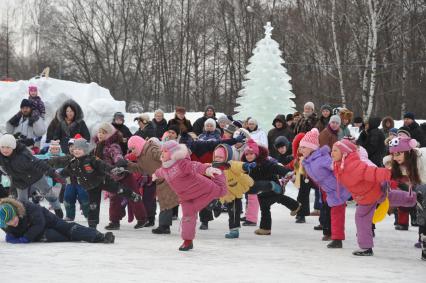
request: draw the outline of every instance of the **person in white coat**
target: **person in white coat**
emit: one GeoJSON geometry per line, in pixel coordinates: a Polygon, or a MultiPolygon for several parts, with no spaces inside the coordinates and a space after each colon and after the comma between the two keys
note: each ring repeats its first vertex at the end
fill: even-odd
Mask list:
{"type": "Polygon", "coordinates": [[[251,137],[257,144],[262,146],[268,148],[268,141],[266,132],[259,128],[257,120],[253,118],[250,118],[247,123],[248,129],[249,132],[251,137]]]}

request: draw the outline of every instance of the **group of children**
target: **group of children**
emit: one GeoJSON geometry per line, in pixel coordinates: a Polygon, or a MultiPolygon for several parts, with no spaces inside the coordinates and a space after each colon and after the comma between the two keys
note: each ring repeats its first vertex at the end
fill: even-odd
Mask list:
{"type": "Polygon", "coordinates": [[[197,214],[206,211],[213,211],[216,217],[223,208],[228,214],[230,231],[224,235],[228,239],[238,239],[242,220],[246,226],[257,225],[257,213],[260,208],[260,223],[255,235],[271,235],[272,220],[271,206],[277,202],[288,208],[291,216],[296,216],[296,223],[304,223],[304,217],[309,215],[309,194],[312,188],[318,189],[322,204],[320,219],[325,241],[330,241],[327,248],[342,248],[345,237],[345,225],[346,203],[351,199],[357,203],[355,218],[359,250],[352,252],[357,256],[373,256],[374,224],[380,221],[391,206],[400,210],[417,206],[419,229],[419,241],[418,246],[422,247],[422,259],[426,260],[426,214],[425,210],[426,176],[426,160],[424,148],[418,148],[417,141],[403,134],[397,135],[388,140],[387,168],[377,167],[369,161],[364,148],[356,144],[355,140],[349,136],[338,138],[340,120],[333,116],[323,130],[312,128],[295,135],[292,146],[286,137],[278,136],[274,142],[277,158],[272,158],[267,147],[249,135],[253,130],[246,130],[234,123],[225,125],[222,132],[217,130],[214,119],[206,119],[204,132],[197,138],[187,133],[165,134],[162,141],[156,138],[145,139],[136,135],[124,140],[122,134],[110,123],[99,124],[92,151],[90,142],[79,136],[69,140],[69,154],[63,154],[58,141],[51,141],[48,154],[35,156],[12,135],[5,134],[0,137],[0,166],[2,174],[8,176],[17,192],[17,199],[3,198],[0,203],[0,226],[6,233],[6,241],[12,243],[27,243],[37,241],[85,241],[93,243],[112,243],[116,237],[110,232],[103,234],[96,230],[99,220],[102,191],[108,192],[110,200],[110,224],[107,229],[116,230],[123,215],[122,210],[127,206],[137,220],[136,229],[146,227],[147,215],[142,184],[156,184],[156,196],[160,204],[159,226],[151,232],[158,234],[169,234],[174,210],[179,204],[182,211],[181,234],[183,241],[178,250],[187,251],[194,248],[197,214]],[[62,212],[57,194],[51,189],[55,183],[65,187],[65,197],[66,221],[62,220],[62,212]],[[54,209],[55,214],[27,200],[35,194],[43,195],[54,209]],[[75,203],[77,199],[88,222],[88,228],[72,222],[75,217],[75,203]],[[285,195],[285,186],[291,180],[300,191],[297,200],[285,195]],[[245,220],[241,219],[244,195],[247,199],[245,220]],[[128,153],[123,152],[123,140],[128,153]],[[207,157],[208,162],[199,162],[207,157]]]}

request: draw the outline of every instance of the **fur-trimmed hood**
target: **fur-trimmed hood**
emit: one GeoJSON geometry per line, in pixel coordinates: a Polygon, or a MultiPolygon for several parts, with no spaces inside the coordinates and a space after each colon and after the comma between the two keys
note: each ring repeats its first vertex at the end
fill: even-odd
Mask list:
{"type": "Polygon", "coordinates": [[[75,122],[79,122],[83,120],[84,119],[84,115],[81,107],[77,102],[72,99],[69,99],[64,102],[58,110],[57,113],[57,117],[59,121],[64,121],[66,116],[66,110],[69,106],[75,112],[75,116],[74,120],[75,122]]]}
{"type": "Polygon", "coordinates": [[[20,202],[14,199],[10,198],[2,198],[4,199],[0,199],[0,204],[7,204],[5,203],[12,205],[16,210],[16,214],[17,212],[18,217],[23,218],[21,217],[25,216],[26,212],[24,205],[20,202]]]}
{"type": "Polygon", "coordinates": [[[391,116],[388,116],[384,117],[381,123],[383,129],[390,130],[388,129],[394,128],[394,121],[392,117],[391,116]],[[391,123],[390,127],[386,127],[386,123],[389,122],[391,123]]]}
{"type": "Polygon", "coordinates": [[[341,108],[339,114],[339,115],[342,120],[342,123],[344,119],[346,119],[350,122],[349,123],[352,121],[353,117],[353,112],[345,108],[341,108]]]}

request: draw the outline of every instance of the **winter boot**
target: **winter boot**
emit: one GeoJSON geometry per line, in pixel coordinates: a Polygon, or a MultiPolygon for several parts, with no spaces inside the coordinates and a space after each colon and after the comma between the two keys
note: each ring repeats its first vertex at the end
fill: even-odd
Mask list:
{"type": "Polygon", "coordinates": [[[260,228],[256,230],[253,232],[257,235],[271,235],[271,230],[268,230],[260,228]]]}
{"type": "Polygon", "coordinates": [[[357,256],[373,256],[374,254],[372,248],[368,248],[370,249],[363,249],[357,250],[351,253],[354,255],[357,256]]]}
{"type": "Polygon", "coordinates": [[[420,258],[424,261],[426,261],[426,251],[425,248],[422,252],[422,257],[420,258]]]}
{"type": "Polygon", "coordinates": [[[305,216],[297,216],[296,219],[295,223],[300,223],[298,224],[302,223],[306,223],[305,216]]]}
{"type": "Polygon", "coordinates": [[[240,222],[245,222],[246,221],[246,217],[241,217],[240,220],[240,222]]]}
{"type": "Polygon", "coordinates": [[[296,216],[297,214],[300,210],[302,206],[302,205],[303,204],[299,203],[297,208],[296,209],[291,211],[290,214],[292,216],[296,216]]]}
{"type": "Polygon", "coordinates": [[[145,221],[144,227],[153,227],[155,224],[155,217],[148,217],[148,221],[146,223],[145,221]]]}
{"type": "Polygon", "coordinates": [[[61,219],[63,219],[64,215],[62,210],[60,207],[59,209],[55,209],[54,211],[56,216],[61,219]]]}
{"type": "Polygon", "coordinates": [[[409,225],[396,225],[395,228],[395,230],[403,231],[407,231],[409,227],[407,226],[409,225]]]}
{"type": "Polygon", "coordinates": [[[237,229],[231,229],[229,233],[225,234],[225,238],[230,239],[240,238],[239,237],[239,230],[237,229]]]}
{"type": "Polygon", "coordinates": [[[332,240],[327,246],[327,248],[342,248],[342,240],[332,240]]]}
{"type": "Polygon", "coordinates": [[[104,234],[104,239],[103,243],[107,244],[111,244],[115,242],[115,237],[113,233],[112,232],[108,232],[104,234]]]}
{"type": "Polygon", "coordinates": [[[213,208],[213,213],[215,218],[217,218],[221,215],[222,211],[222,206],[221,208],[220,202],[218,206],[217,204],[217,206],[213,208]]]}
{"type": "Polygon", "coordinates": [[[152,233],[155,234],[168,234],[172,233],[170,231],[170,227],[168,226],[160,226],[154,229],[152,229],[152,233]]]}
{"type": "Polygon", "coordinates": [[[208,230],[208,222],[202,222],[199,228],[201,230],[208,230]]]}
{"type": "Polygon", "coordinates": [[[332,240],[330,235],[323,235],[322,240],[323,241],[331,241],[332,240]]]}
{"type": "Polygon", "coordinates": [[[316,226],[315,225],[313,229],[317,231],[322,231],[323,230],[323,226],[320,224],[316,226]]]}
{"type": "Polygon", "coordinates": [[[320,216],[320,210],[315,209],[314,211],[310,213],[310,216],[320,216]]]}
{"type": "Polygon", "coordinates": [[[184,240],[183,244],[179,247],[179,251],[190,251],[188,250],[193,249],[193,244],[192,240],[184,240]]]}
{"type": "Polygon", "coordinates": [[[138,220],[136,226],[135,224],[134,229],[139,229],[145,227],[145,225],[146,221],[142,221],[138,220]]]}
{"type": "Polygon", "coordinates": [[[103,227],[107,230],[119,230],[120,228],[120,223],[118,222],[110,222],[107,226],[103,227]]]}
{"type": "Polygon", "coordinates": [[[250,220],[245,220],[242,224],[242,226],[256,226],[257,224],[257,223],[249,221],[250,220]]]}

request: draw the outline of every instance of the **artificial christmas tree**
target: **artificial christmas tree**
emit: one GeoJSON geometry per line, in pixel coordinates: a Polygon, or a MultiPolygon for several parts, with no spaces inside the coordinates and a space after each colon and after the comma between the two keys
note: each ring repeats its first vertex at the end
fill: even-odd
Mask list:
{"type": "Polygon", "coordinates": [[[279,44],[271,38],[273,28],[268,21],[265,27],[265,37],[256,44],[256,48],[253,51],[253,55],[249,60],[249,64],[246,68],[248,72],[243,83],[243,89],[239,91],[239,96],[236,101],[238,105],[235,109],[237,118],[242,120],[251,117],[255,118],[259,123],[259,127],[265,130],[269,130],[272,126],[272,122],[277,114],[289,114],[295,111],[294,95],[291,91],[290,77],[287,73],[286,68],[282,65],[284,61],[281,57],[281,52],[279,48],[279,44]]]}

